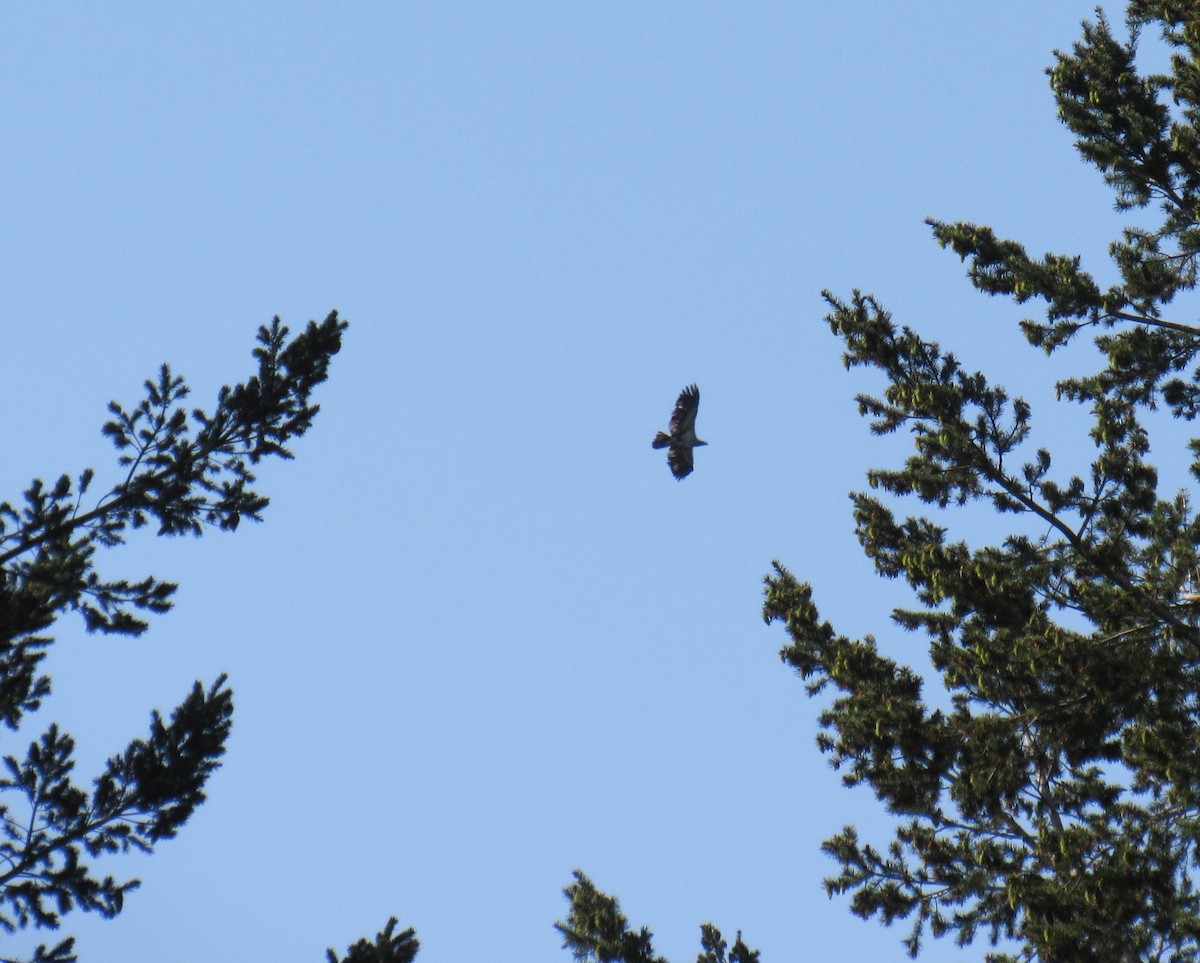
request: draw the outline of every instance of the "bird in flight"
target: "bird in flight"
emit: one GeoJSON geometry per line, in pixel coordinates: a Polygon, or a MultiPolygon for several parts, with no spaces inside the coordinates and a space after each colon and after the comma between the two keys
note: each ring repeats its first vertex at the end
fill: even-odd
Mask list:
{"type": "Polygon", "coordinates": [[[698,438],[695,429],[695,421],[698,409],[700,396],[697,386],[693,384],[683,389],[680,394],[671,417],[669,433],[660,431],[656,434],[651,446],[656,449],[668,448],[668,464],[676,479],[682,479],[693,471],[693,448],[709,444],[698,438]]]}

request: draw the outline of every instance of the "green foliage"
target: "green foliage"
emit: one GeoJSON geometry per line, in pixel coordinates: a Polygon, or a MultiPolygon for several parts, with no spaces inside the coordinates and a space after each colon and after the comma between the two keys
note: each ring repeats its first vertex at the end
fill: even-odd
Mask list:
{"type": "Polygon", "coordinates": [[[701,928],[701,941],[703,952],[698,956],[697,963],[758,963],[760,953],[756,950],[750,950],[742,940],[740,930],[737,934],[733,948],[727,956],[728,943],[722,938],[721,931],[711,924],[703,924],[701,928]]]}
{"type": "Polygon", "coordinates": [[[667,963],[664,959],[655,955],[652,946],[652,935],[645,927],[636,932],[629,930],[628,920],[621,911],[617,899],[600,892],[582,871],[576,870],[573,874],[576,880],[563,891],[571,907],[567,919],[556,923],[555,927],[564,937],[563,947],[570,949],[575,960],[602,963],[667,963]]]}
{"type": "MultiPolygon", "coordinates": [[[[846,366],[876,368],[888,383],[881,397],[860,395],[859,406],[875,434],[909,431],[914,453],[901,465],[868,472],[869,491],[853,493],[856,535],[881,576],[906,579],[917,604],[891,613],[896,626],[927,639],[932,667],[949,699],[937,710],[925,702],[921,675],[885,656],[874,638],[850,639],[821,619],[811,589],[778,564],[767,582],[764,617],[784,624],[790,639],[780,656],[807,681],[810,694],[831,690],[817,742],[849,785],[867,784],[897,821],[893,839],[879,848],[849,825],[823,845],[841,870],[825,882],[829,893],[849,893],[852,912],[884,922],[912,920],[907,946],[916,957],[925,934],[1015,947],[1016,956],[993,952],[989,960],[1185,960],[1200,956],[1200,896],[1193,879],[1200,836],[1200,561],[1200,528],[1186,491],[1163,493],[1150,454],[1149,412],[1162,408],[1186,423],[1200,413],[1200,325],[1168,314],[1177,300],[1196,287],[1200,237],[1200,11],[1193,2],[1132,2],[1129,7],[1130,42],[1117,41],[1102,14],[1049,72],[1061,119],[1076,134],[1079,153],[1100,170],[1122,212],[1160,212],[1154,227],[1127,227],[1109,249],[1117,282],[1103,288],[1075,256],[1034,256],[984,226],[930,222],[935,239],[968,262],[968,278],[981,292],[1044,305],[1044,319],[1021,322],[1029,345],[1051,355],[1086,330],[1094,333],[1095,371],[1058,382],[1059,400],[1089,412],[1094,451],[1088,464],[1063,469],[1048,449],[1031,447],[1033,407],[906,327],[898,327],[875,298],[855,292],[845,301],[827,293],[830,329],[844,342],[846,366]],[[975,546],[950,536],[956,508],[985,505],[1012,521],[1011,534],[995,543],[975,546]],[[1155,23],[1173,52],[1169,74],[1142,76],[1135,61],[1140,31],[1155,23]],[[938,515],[897,517],[895,505],[908,496],[935,508],[938,515]]],[[[1200,479],[1200,437],[1184,455],[1200,479]]]]}
{"type": "MultiPolygon", "coordinates": [[[[146,397],[130,411],[113,401],[104,431],[120,451],[121,479],[85,509],[95,476],[91,469],[48,485],[35,479],[20,504],[0,503],[0,716],[11,731],[51,693],[51,682],[41,667],[52,638],[42,633],[65,611],[78,611],[89,631],[140,635],[148,625],[137,613],[168,611],[175,586],[151,576],[137,582],[107,579],[96,570],[96,550],[121,545],[129,531],[154,523],[161,535],[201,534],[210,526],[233,531],[244,517],[258,521],[269,500],[255,490],[251,467],[267,456],[292,457],[286,445],[309,428],[318,409],[309,397],[324,379],[346,325],[334,314],[290,340],[279,320],[258,330],[257,373],[238,386],[221,388],[213,412],[182,409],[188,386],[165,365],[156,380],[146,381],[146,397]]],[[[30,744],[23,757],[5,756],[0,774],[0,927],[10,932],[29,927],[57,929],[64,914],[78,909],[115,917],[138,881],[95,876],[89,859],[132,849],[150,853],[159,841],[172,838],[205,799],[204,787],[223,755],[231,727],[232,695],[223,674],[207,688],[198,682],[167,720],[154,711],[147,735],[110,758],[87,790],[74,781],[73,738],[52,724],[30,744]]],[[[69,963],[75,959],[73,938],[37,948],[30,963],[69,963]]],[[[411,959],[411,955],[347,959],[411,959]]]]}
{"type": "MultiPolygon", "coordinates": [[[[644,927],[637,931],[631,930],[616,898],[600,892],[582,871],[576,870],[574,874],[575,881],[563,891],[570,905],[567,920],[556,923],[555,927],[564,937],[563,947],[570,950],[574,959],[583,963],[666,963],[665,959],[654,954],[652,943],[652,933],[644,927]]],[[[732,951],[727,955],[728,946],[719,929],[711,924],[703,924],[701,928],[702,953],[697,957],[697,963],[758,963],[759,952],[750,950],[743,942],[739,931],[732,951]]]]}
{"type": "Polygon", "coordinates": [[[410,963],[415,957],[419,948],[419,942],[415,937],[415,931],[410,928],[398,934],[393,933],[399,922],[393,917],[389,921],[384,930],[378,934],[374,943],[368,943],[364,938],[349,947],[346,956],[339,958],[332,948],[326,951],[328,963],[410,963]]]}
{"type": "Polygon", "coordinates": [[[52,948],[48,948],[44,945],[38,947],[32,957],[24,961],[5,958],[0,963],[75,963],[77,959],[73,952],[74,946],[74,938],[68,938],[52,948]]]}

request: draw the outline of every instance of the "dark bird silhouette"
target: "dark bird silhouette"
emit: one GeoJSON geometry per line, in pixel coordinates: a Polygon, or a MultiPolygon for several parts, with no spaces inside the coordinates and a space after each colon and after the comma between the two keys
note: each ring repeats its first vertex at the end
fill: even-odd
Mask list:
{"type": "Polygon", "coordinates": [[[669,434],[659,430],[652,443],[654,449],[668,448],[668,464],[676,479],[682,479],[693,471],[693,448],[709,444],[696,436],[695,421],[698,409],[700,396],[697,386],[693,384],[684,389],[680,394],[671,417],[669,434]]]}

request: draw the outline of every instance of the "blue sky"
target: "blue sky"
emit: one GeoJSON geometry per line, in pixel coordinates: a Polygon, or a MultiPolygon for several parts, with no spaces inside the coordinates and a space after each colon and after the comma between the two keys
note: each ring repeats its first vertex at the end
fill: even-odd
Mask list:
{"type": "MultiPolygon", "coordinates": [[[[1016,308],[975,295],[956,258],[932,244],[923,217],[981,221],[1031,247],[1101,258],[1118,222],[1099,176],[1080,162],[1056,117],[1043,69],[1076,38],[1093,2],[929,3],[506,2],[6,4],[0,12],[0,205],[6,420],[5,498],[30,480],[92,465],[115,481],[114,455],[99,431],[110,398],[132,402],[163,360],[188,377],[198,405],[249,372],[254,330],[278,313],[294,330],[336,308],[352,325],[295,463],[265,466],[266,524],[198,540],[141,539],[101,560],[105,572],[180,581],[177,607],[140,640],[95,639],[65,620],[50,665],[56,689],[36,723],[58,720],[78,737],[84,777],[203,680],[229,672],[238,703],[231,748],[204,805],[177,840],[111,867],[144,880],[117,921],[68,917],[84,960],[318,960],[396,917],[419,930],[422,960],[567,960],[554,930],[572,868],[581,866],[676,963],[696,958],[700,922],[741,930],[767,963],[824,958],[903,960],[902,931],[859,921],[820,887],[833,865],[817,847],[849,820],[881,842],[887,830],[868,791],[846,791],[813,745],[818,708],[776,656],[785,636],[760,622],[761,580],[775,557],[814,585],[821,610],[848,634],[874,633],[896,658],[920,660],[919,644],[893,631],[886,615],[905,593],[874,578],[853,537],[847,492],[903,446],[873,441],[852,403],[870,378],[843,371],[818,292],[872,291],[905,322],[1034,394],[1053,373],[1019,341],[1016,308]],[[649,442],[687,382],[703,390],[696,473],[677,484],[649,442]]],[[[983,952],[934,943],[927,960],[979,959],[983,952]]],[[[33,728],[3,750],[21,754],[33,728]]]]}

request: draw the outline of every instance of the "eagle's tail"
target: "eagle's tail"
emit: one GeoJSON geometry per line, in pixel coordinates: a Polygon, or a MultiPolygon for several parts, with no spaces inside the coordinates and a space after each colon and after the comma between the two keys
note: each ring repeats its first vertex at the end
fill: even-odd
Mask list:
{"type": "Polygon", "coordinates": [[[671,444],[671,438],[666,432],[659,431],[652,442],[652,447],[655,449],[659,449],[667,447],[671,444]]]}

